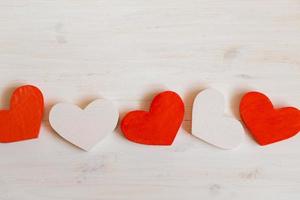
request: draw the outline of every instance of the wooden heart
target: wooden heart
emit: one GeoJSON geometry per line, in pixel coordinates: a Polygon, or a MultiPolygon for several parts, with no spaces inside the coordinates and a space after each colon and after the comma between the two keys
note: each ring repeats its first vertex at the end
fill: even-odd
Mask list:
{"type": "Polygon", "coordinates": [[[50,110],[49,120],[52,127],[58,134],[71,143],[79,147],[84,150],[89,151],[100,141],[107,135],[111,133],[115,128],[117,124],[119,116],[118,111],[112,102],[107,100],[96,100],[91,103],[83,110],[77,106],[72,104],[62,103],[57,104],[50,110]]]}
{"type": "Polygon", "coordinates": [[[5,143],[20,141],[37,138],[39,134],[42,120],[43,117],[44,105],[43,95],[39,89],[33,86],[26,85],[16,89],[13,94],[11,98],[9,110],[0,110],[0,142],[5,143]]]}
{"type": "Polygon", "coordinates": [[[208,143],[223,149],[233,149],[237,147],[241,144],[244,133],[244,129],[239,121],[230,117],[224,115],[225,101],[223,95],[217,91],[213,89],[207,89],[198,94],[194,102],[193,108],[192,127],[192,134],[198,138],[208,143]]]}
{"type": "Polygon", "coordinates": [[[266,145],[287,139],[297,134],[300,130],[300,112],[297,108],[289,107],[282,108],[278,109],[274,109],[273,105],[269,98],[263,94],[258,92],[250,92],[245,94],[241,101],[240,106],[240,111],[241,117],[247,127],[254,138],[258,144],[262,145],[266,145]]]}
{"type": "Polygon", "coordinates": [[[184,104],[180,96],[175,93],[176,92],[166,91],[156,96],[152,102],[150,112],[140,111],[134,111],[127,114],[124,118],[121,124],[121,128],[126,138],[131,141],[142,144],[151,145],[171,145],[173,142],[182,123],[184,115],[184,104]]]}

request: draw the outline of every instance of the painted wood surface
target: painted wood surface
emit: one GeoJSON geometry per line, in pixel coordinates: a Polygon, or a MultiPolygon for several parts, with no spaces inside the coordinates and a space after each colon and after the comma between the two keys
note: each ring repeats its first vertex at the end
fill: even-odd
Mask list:
{"type": "Polygon", "coordinates": [[[239,118],[238,109],[239,102],[243,93],[250,90],[258,90],[268,95],[276,106],[300,106],[300,0],[185,0],[154,0],[148,1],[132,0],[128,1],[120,0],[59,0],[46,1],[42,0],[1,0],[0,6],[0,103],[2,108],[7,108],[11,92],[20,85],[30,83],[38,86],[45,95],[46,111],[39,139],[26,142],[0,145],[0,200],[47,200],[150,199],[300,199],[300,135],[289,140],[265,147],[260,147],[247,135],[243,144],[235,151],[222,151],[196,139],[190,133],[191,106],[196,95],[205,88],[210,87],[217,89],[225,95],[226,103],[226,114],[239,118]],[[59,102],[70,102],[84,107],[97,98],[103,98],[113,100],[119,108],[122,118],[127,111],[138,109],[147,110],[152,98],[158,93],[167,89],[175,91],[182,96],[186,104],[186,112],[185,121],[173,145],[169,147],[149,147],[132,143],[124,139],[119,129],[94,148],[92,152],[87,153],[68,144],[51,129],[47,120],[49,108],[59,102]]]}
{"type": "Polygon", "coordinates": [[[211,88],[201,91],[195,98],[193,105],[192,118],[192,126],[191,131],[192,135],[216,147],[226,150],[231,150],[239,147],[243,141],[245,133],[241,122],[235,118],[229,117],[224,114],[225,107],[223,94],[216,90],[211,88]]]}
{"type": "Polygon", "coordinates": [[[100,142],[115,129],[119,119],[119,114],[118,110],[112,102],[108,100],[102,99],[97,99],[91,103],[83,109],[73,104],[63,103],[59,103],[53,106],[49,112],[49,118],[48,116],[49,123],[52,129],[67,141],[75,145],[83,150],[90,151],[94,146],[100,142]]]}

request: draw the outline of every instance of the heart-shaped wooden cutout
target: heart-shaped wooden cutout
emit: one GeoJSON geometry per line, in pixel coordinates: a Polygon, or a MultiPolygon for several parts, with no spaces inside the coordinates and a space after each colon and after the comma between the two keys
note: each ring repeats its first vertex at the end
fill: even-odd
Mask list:
{"type": "Polygon", "coordinates": [[[193,109],[192,126],[192,134],[198,138],[208,143],[220,148],[225,149],[233,149],[237,147],[241,144],[244,133],[244,129],[239,121],[228,116],[224,115],[225,103],[224,96],[219,92],[213,89],[206,89],[198,94],[194,101],[193,109]]]}
{"type": "Polygon", "coordinates": [[[11,97],[10,106],[10,110],[0,110],[0,142],[5,143],[21,141],[30,139],[37,138],[39,134],[42,120],[43,117],[44,105],[43,95],[39,89],[33,86],[29,85],[25,85],[16,89],[11,97]]]}
{"type": "Polygon", "coordinates": [[[115,128],[117,124],[119,116],[119,112],[111,101],[99,99],[94,101],[87,106],[84,110],[75,105],[66,103],[59,103],[54,106],[50,111],[49,120],[52,127],[58,134],[71,143],[75,145],[84,150],[89,151],[100,141],[107,135],[111,133],[115,128]]]}
{"type": "Polygon", "coordinates": [[[297,134],[300,130],[300,111],[296,108],[292,107],[288,107],[277,109],[275,109],[272,103],[267,96],[261,93],[257,92],[250,92],[245,94],[241,101],[240,106],[240,111],[241,117],[247,127],[254,138],[258,144],[262,145],[266,145],[281,141],[292,137],[297,134]]]}
{"type": "Polygon", "coordinates": [[[165,91],[156,96],[152,102],[151,107],[149,112],[141,111],[134,111],[127,114],[122,121],[121,126],[122,131],[127,139],[134,142],[142,144],[151,145],[171,145],[173,142],[182,123],[184,115],[184,104],[182,100],[179,95],[174,92],[170,91],[165,91]]]}

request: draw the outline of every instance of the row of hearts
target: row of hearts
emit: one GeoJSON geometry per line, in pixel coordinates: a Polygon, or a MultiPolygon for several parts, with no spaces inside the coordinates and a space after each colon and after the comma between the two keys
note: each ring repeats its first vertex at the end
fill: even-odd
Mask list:
{"type": "MultiPolygon", "coordinates": [[[[119,117],[118,110],[114,107],[113,103],[107,100],[96,100],[89,105],[83,110],[74,105],[63,103],[56,104],[50,111],[49,121],[53,129],[64,138],[68,141],[81,148],[88,151],[99,141],[103,139],[106,134],[112,132],[116,127],[119,117]]],[[[137,143],[151,145],[171,145],[175,138],[184,118],[184,104],[179,95],[171,91],[166,91],[157,95],[152,102],[151,107],[149,112],[141,111],[134,111],[127,114],[121,122],[121,129],[127,139],[137,143]]],[[[268,97],[261,93],[257,92],[248,92],[242,99],[240,105],[240,110],[241,118],[251,134],[258,144],[265,145],[284,140],[296,135],[300,130],[300,112],[297,108],[290,107],[275,109],[268,97]]],[[[239,121],[231,118],[224,115],[224,99],[222,94],[215,90],[208,89],[198,94],[194,102],[192,125],[192,134],[197,137],[211,144],[224,149],[232,149],[238,146],[241,142],[244,129],[239,121]]],[[[44,108],[44,102],[42,92],[37,88],[30,85],[26,85],[16,89],[12,95],[10,109],[6,110],[0,111],[0,142],[5,143],[13,142],[37,138],[39,134],[44,108]]]]}

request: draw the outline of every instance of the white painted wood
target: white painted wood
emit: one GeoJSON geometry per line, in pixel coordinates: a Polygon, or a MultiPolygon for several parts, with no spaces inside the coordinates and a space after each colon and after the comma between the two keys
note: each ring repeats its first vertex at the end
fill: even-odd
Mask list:
{"type": "Polygon", "coordinates": [[[66,103],[59,103],[53,106],[50,111],[49,116],[49,122],[51,126],[57,133],[68,141],[75,145],[84,150],[89,151],[98,143],[102,140],[115,129],[118,122],[119,114],[118,110],[111,101],[102,99],[98,99],[89,104],[85,109],[81,109],[81,108],[75,105],[66,103]]]}
{"type": "Polygon", "coordinates": [[[224,115],[225,105],[225,100],[223,95],[218,91],[214,89],[209,88],[199,93],[195,99],[193,104],[192,129],[192,134],[198,138],[208,143],[220,148],[227,150],[235,149],[242,143],[244,134],[244,130],[241,122],[228,116],[224,115]]]}
{"type": "Polygon", "coordinates": [[[0,0],[0,106],[6,107],[13,88],[25,83],[35,84],[44,92],[46,104],[46,113],[39,140],[4,145],[0,145],[0,200],[58,200],[173,199],[240,199],[273,200],[300,199],[300,136],[266,147],[259,147],[249,136],[239,148],[233,151],[223,151],[201,142],[190,135],[190,124],[192,103],[196,95],[205,88],[211,87],[216,89],[226,96],[226,114],[238,117],[238,104],[242,94],[250,89],[261,91],[269,96],[277,106],[291,105],[300,108],[300,2],[296,0],[155,0],[149,1],[133,0],[0,0]],[[166,89],[174,90],[182,96],[186,104],[186,113],[185,122],[172,147],[154,147],[134,144],[124,139],[119,130],[109,136],[89,154],[63,141],[50,127],[47,121],[49,109],[58,102],[70,102],[84,107],[94,99],[101,98],[113,100],[119,107],[123,117],[125,112],[138,108],[146,109],[154,95],[166,89]]]}

